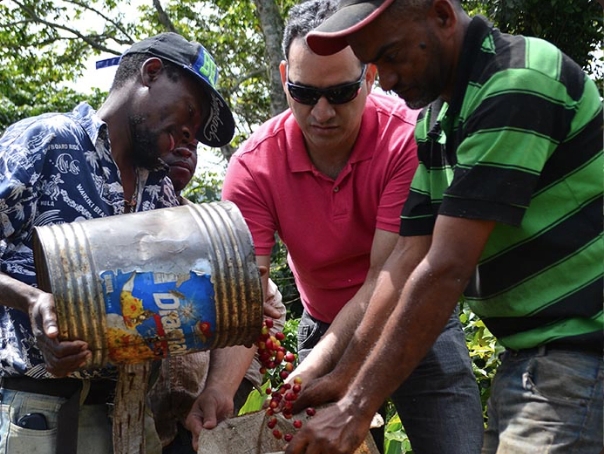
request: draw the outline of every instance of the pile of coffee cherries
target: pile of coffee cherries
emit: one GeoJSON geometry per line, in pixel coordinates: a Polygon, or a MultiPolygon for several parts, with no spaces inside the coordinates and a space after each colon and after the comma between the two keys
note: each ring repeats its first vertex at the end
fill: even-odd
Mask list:
{"type": "MultiPolygon", "coordinates": [[[[260,372],[264,375],[268,370],[280,368],[279,377],[285,381],[293,370],[296,359],[296,355],[286,350],[282,343],[286,337],[283,332],[269,333],[274,324],[272,319],[264,319],[261,333],[256,343],[258,350],[259,359],[261,364],[260,372]]],[[[272,430],[273,436],[277,439],[283,439],[288,443],[293,437],[291,433],[282,434],[280,430],[276,428],[277,422],[276,414],[280,412],[285,419],[292,419],[293,415],[292,410],[293,404],[301,390],[301,377],[295,377],[292,384],[284,383],[274,390],[269,387],[266,390],[267,395],[272,396],[266,404],[266,413],[269,417],[267,424],[268,428],[272,430]]],[[[302,426],[302,421],[297,419],[292,421],[293,427],[299,430],[302,426]]],[[[312,408],[306,408],[307,416],[313,416],[316,411],[312,408]]]]}

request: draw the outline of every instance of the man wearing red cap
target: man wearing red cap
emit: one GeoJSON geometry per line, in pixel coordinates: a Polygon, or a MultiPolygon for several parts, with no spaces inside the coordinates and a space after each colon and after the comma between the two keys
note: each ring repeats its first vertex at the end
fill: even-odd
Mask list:
{"type": "Polygon", "coordinates": [[[597,453],[602,449],[603,402],[602,221],[602,106],[597,88],[584,72],[556,47],[540,39],[502,34],[481,17],[469,18],[457,0],[343,1],[334,15],[306,37],[310,48],[321,55],[336,52],[349,45],[362,62],[377,64],[381,87],[399,94],[411,107],[424,108],[415,130],[420,163],[403,210],[399,242],[384,267],[362,321],[332,376],[308,386],[300,401],[321,403],[321,396],[345,388],[337,404],[321,411],[295,436],[285,453],[351,453],[363,440],[372,417],[384,397],[408,377],[441,330],[461,295],[507,349],[492,385],[483,453],[597,453]],[[410,253],[424,258],[411,270],[404,267],[410,253]],[[385,307],[395,307],[386,323],[378,314],[385,307]],[[349,359],[362,357],[358,349],[370,353],[362,365],[349,359]]]}
{"type": "MultiPolygon", "coordinates": [[[[318,56],[306,47],[306,34],[331,16],[337,6],[337,1],[313,0],[298,4],[290,10],[283,38],[284,61],[280,65],[283,86],[290,109],[264,123],[239,149],[230,160],[222,195],[238,205],[251,231],[259,263],[268,267],[276,232],[287,247],[288,257],[304,309],[298,328],[298,352],[301,363],[291,376],[301,376],[303,384],[332,369],[335,364],[330,352],[341,348],[345,341],[337,334],[340,329],[354,331],[383,264],[397,242],[402,207],[417,166],[415,141],[413,135],[417,111],[412,111],[397,97],[372,92],[376,70],[374,65],[362,65],[349,48],[328,57],[318,56]]],[[[482,443],[483,421],[479,394],[458,313],[450,310],[448,322],[409,380],[389,395],[399,414],[415,452],[477,454],[482,443]]],[[[373,433],[380,445],[384,434],[381,427],[373,433]]],[[[388,319],[390,309],[379,314],[382,319],[388,319]]]]}

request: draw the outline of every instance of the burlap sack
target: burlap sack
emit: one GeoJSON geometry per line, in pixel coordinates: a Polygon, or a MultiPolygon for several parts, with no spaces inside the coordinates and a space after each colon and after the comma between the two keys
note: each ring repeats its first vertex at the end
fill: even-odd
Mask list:
{"type": "MultiPolygon", "coordinates": [[[[267,427],[268,417],[264,411],[260,411],[228,419],[222,422],[214,430],[204,431],[200,437],[198,454],[282,454],[286,443],[283,439],[279,440],[273,436],[273,430],[267,427]]],[[[372,438],[369,434],[363,444],[356,450],[354,454],[380,454],[372,438]]],[[[293,419],[287,420],[278,413],[276,429],[280,430],[282,434],[289,433],[294,434],[296,430],[293,426],[293,419]]],[[[309,417],[296,415],[295,419],[300,419],[305,423],[309,417]]]]}

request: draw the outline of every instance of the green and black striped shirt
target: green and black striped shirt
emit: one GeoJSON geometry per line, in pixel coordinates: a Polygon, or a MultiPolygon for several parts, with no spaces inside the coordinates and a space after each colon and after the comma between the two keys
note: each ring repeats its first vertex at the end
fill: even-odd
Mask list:
{"type": "Polygon", "coordinates": [[[466,35],[451,104],[436,101],[422,113],[415,129],[420,163],[402,214],[401,236],[431,235],[437,215],[497,221],[471,281],[464,294],[473,311],[480,316],[504,346],[514,349],[528,348],[552,342],[575,345],[593,350],[603,348],[603,267],[604,263],[603,222],[603,127],[602,104],[597,87],[576,64],[553,45],[540,39],[503,34],[479,16],[472,20],[466,35]]]}

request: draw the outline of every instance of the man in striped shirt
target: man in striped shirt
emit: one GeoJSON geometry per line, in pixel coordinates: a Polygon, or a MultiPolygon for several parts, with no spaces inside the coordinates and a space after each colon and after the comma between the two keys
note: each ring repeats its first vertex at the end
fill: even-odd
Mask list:
{"type": "Polygon", "coordinates": [[[492,387],[483,453],[596,453],[602,449],[603,404],[602,219],[602,105],[597,87],[575,63],[554,46],[540,39],[502,34],[481,17],[469,18],[457,0],[396,0],[374,1],[340,0],[338,12],[307,36],[307,43],[317,54],[330,54],[350,45],[361,62],[377,64],[381,87],[395,92],[414,108],[426,107],[415,128],[420,164],[403,210],[399,243],[384,266],[368,310],[336,369],[338,378],[349,377],[349,387],[328,377],[308,385],[298,404],[321,403],[320,395],[334,395],[333,389],[344,389],[337,405],[320,412],[291,442],[286,453],[350,453],[361,441],[381,400],[407,377],[435,339],[462,294],[506,349],[492,387]],[[352,360],[352,350],[358,359],[361,347],[371,352],[362,365],[352,360]],[[394,313],[384,325],[377,313],[395,305],[394,313]]]}

